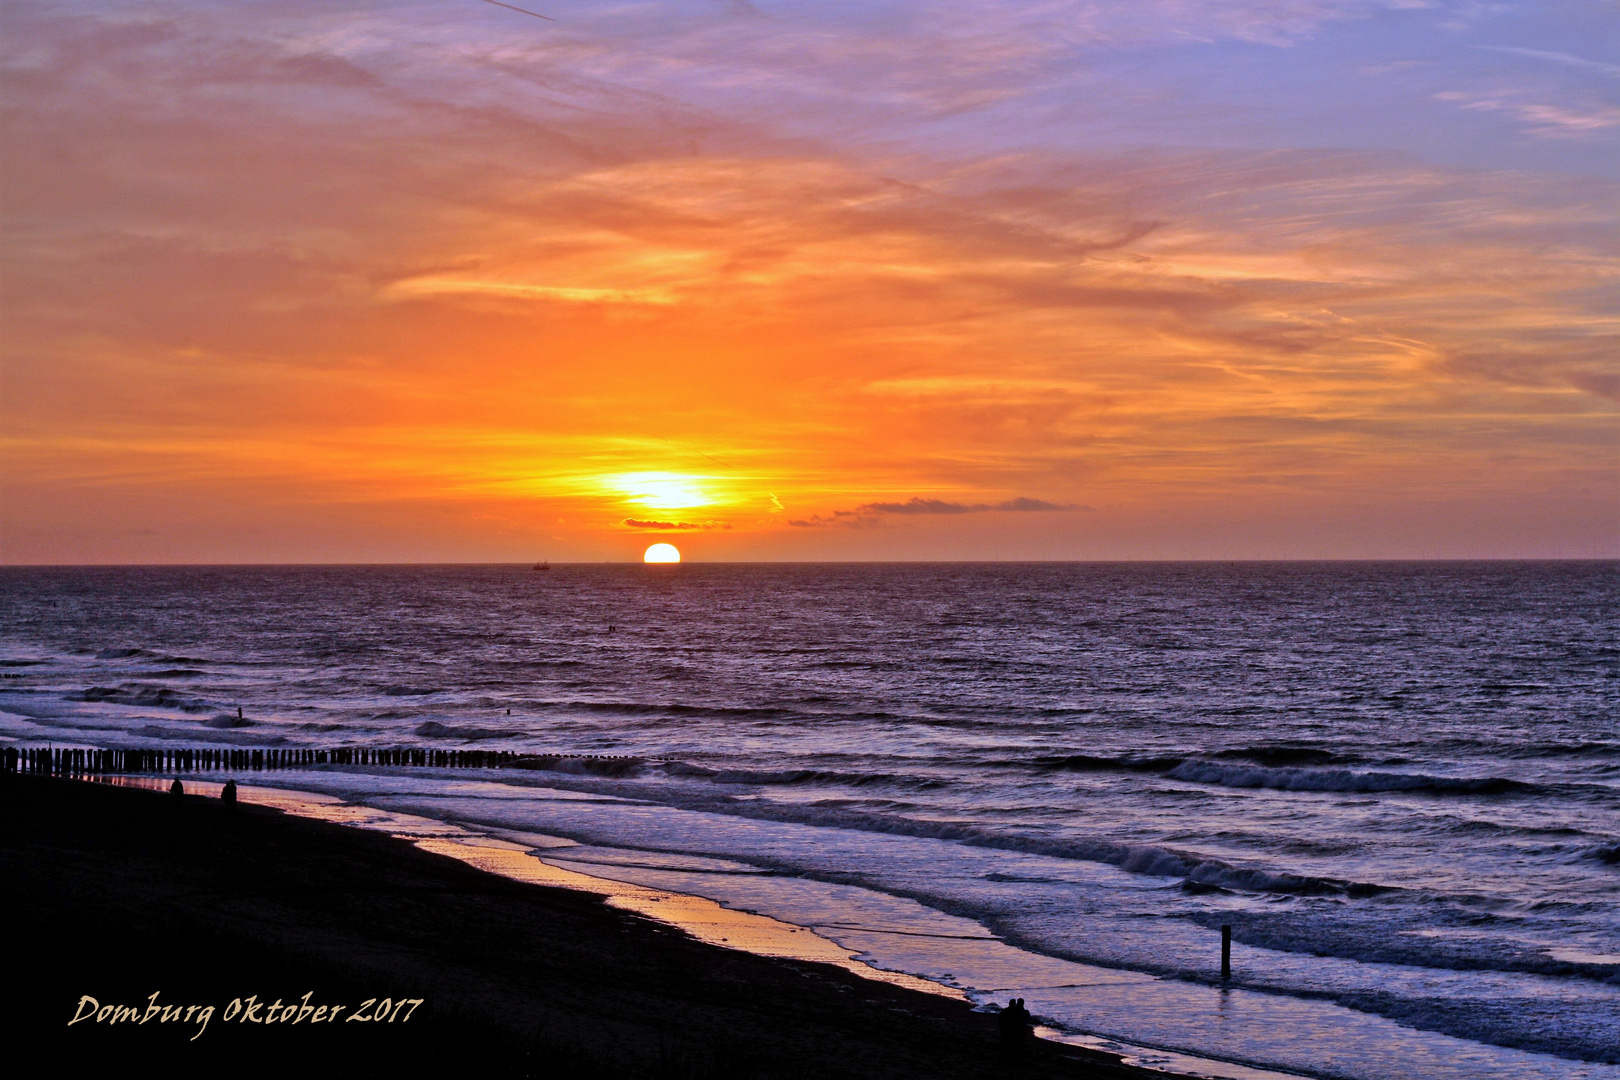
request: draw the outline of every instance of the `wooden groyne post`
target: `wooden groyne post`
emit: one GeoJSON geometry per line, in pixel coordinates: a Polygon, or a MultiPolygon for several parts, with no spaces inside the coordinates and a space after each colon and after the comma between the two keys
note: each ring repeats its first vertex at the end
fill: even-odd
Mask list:
{"type": "Polygon", "coordinates": [[[1232,926],[1224,923],[1221,927],[1221,977],[1223,981],[1231,979],[1231,956],[1232,926]]]}
{"type": "Polygon", "coordinates": [[[376,747],[282,748],[236,749],[215,747],[199,748],[25,748],[10,746],[0,749],[0,773],[22,773],[67,776],[132,773],[167,773],[205,771],[247,772],[305,768],[334,765],[440,768],[508,768],[539,760],[556,761],[615,762],[638,759],[615,755],[523,754],[514,751],[446,750],[418,747],[388,748],[376,747]]]}

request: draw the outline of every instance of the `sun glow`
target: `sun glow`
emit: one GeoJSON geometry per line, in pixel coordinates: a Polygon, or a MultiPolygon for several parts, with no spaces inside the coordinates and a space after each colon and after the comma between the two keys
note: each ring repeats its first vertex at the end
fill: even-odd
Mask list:
{"type": "Polygon", "coordinates": [[[647,548],[643,558],[645,563],[678,563],[682,560],[680,553],[674,545],[667,543],[656,543],[647,548]]]}
{"type": "Polygon", "coordinates": [[[668,472],[644,472],[618,475],[607,479],[607,483],[630,501],[650,508],[664,510],[684,509],[709,505],[713,500],[697,478],[668,472]]]}

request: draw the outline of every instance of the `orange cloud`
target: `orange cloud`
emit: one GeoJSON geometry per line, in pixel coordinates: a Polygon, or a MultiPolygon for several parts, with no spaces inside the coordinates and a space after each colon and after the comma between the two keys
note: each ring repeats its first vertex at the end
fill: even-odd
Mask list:
{"type": "MultiPolygon", "coordinates": [[[[968,41],[967,21],[944,20],[949,47],[976,57],[966,74],[931,77],[921,39],[869,35],[860,50],[813,35],[804,54],[732,20],[676,39],[658,71],[626,72],[631,45],[569,36],[496,45],[366,20],[284,18],[253,33],[175,4],[147,16],[89,17],[26,6],[15,24],[7,164],[4,556],[7,560],[604,557],[628,553],[628,530],[687,530],[728,557],[946,555],[1268,554],[1318,526],[1328,554],[1516,553],[1480,541],[1510,506],[1543,505],[1577,554],[1612,537],[1615,315],[1614,183],[1586,177],[1436,168],[1397,154],[1288,150],[974,149],[826,131],[819,103],[781,112],[681,96],[689,65],[713,69],[722,42],[747,42],[740,81],[845,101],[870,57],[901,58],[879,95],[944,113],[1026,90],[1007,64],[1045,51],[1037,36],[968,41]],[[813,537],[795,523],[884,519],[872,539],[813,537]],[[1398,544],[1357,531],[1376,519],[1398,544]]],[[[1257,8],[1191,4],[1209,35],[1285,43],[1361,6],[1302,2],[1268,23],[1257,8]]],[[[1089,9],[1086,33],[1136,41],[1159,24],[1089,9]]]]}

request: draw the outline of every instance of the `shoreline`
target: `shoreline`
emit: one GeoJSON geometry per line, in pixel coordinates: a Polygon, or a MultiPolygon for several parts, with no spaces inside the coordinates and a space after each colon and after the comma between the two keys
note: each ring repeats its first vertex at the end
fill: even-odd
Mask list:
{"type": "MultiPolygon", "coordinates": [[[[240,788],[241,800],[296,815],[380,832],[412,842],[416,847],[513,880],[583,892],[614,906],[654,919],[707,944],[764,957],[830,964],[862,978],[974,1004],[968,990],[862,961],[855,950],[823,937],[814,927],[794,924],[763,914],[729,907],[709,897],[580,872],[549,861],[537,846],[572,843],[560,837],[487,828],[475,832],[466,825],[371,807],[361,810],[337,796],[290,787],[254,784],[240,788]]],[[[1313,1073],[1282,1070],[1167,1046],[1140,1043],[1100,1033],[1068,1031],[1036,1023],[1035,1037],[1107,1056],[1160,1077],[1197,1077],[1212,1080],[1311,1080],[1313,1073]]],[[[92,782],[162,792],[169,778],[127,776],[91,776],[92,782]]],[[[189,775],[182,778],[188,790],[215,797],[222,783],[189,775]]]]}
{"type": "Polygon", "coordinates": [[[708,943],[578,890],[510,880],[393,836],[191,794],[179,799],[127,786],[13,775],[0,780],[0,858],[12,930],[23,942],[15,984],[29,989],[16,1016],[80,1058],[116,1064],[152,1051],[202,1063],[227,1050],[254,1074],[311,1066],[311,1053],[344,1075],[384,1073],[439,1058],[496,1075],[1091,1077],[1107,1080],[1161,1080],[1173,1074],[1125,1065],[1117,1056],[1032,1038],[1022,1065],[1006,1064],[997,1052],[994,1018],[957,998],[865,978],[830,963],[768,957],[708,943]],[[162,1003],[236,1000],[259,994],[318,1003],[352,986],[356,993],[425,999],[422,1015],[388,1029],[364,1024],[267,1030],[217,1022],[203,1033],[181,1025],[66,1024],[87,995],[99,1003],[142,1004],[155,989],[162,1003]]]}
{"type": "MultiPolygon", "coordinates": [[[[1156,978],[1099,968],[1105,978],[1088,978],[1082,966],[1065,961],[1046,961],[1041,953],[1026,954],[1042,961],[1052,985],[1030,981],[983,981],[984,969],[965,981],[947,975],[942,985],[933,971],[963,971],[958,967],[933,967],[909,948],[895,952],[872,938],[884,930],[866,930],[854,940],[836,931],[862,929],[838,925],[843,920],[803,919],[804,908],[733,887],[710,888],[710,878],[682,882],[679,874],[593,876],[616,865],[611,858],[599,863],[570,859],[565,848],[582,841],[574,832],[540,833],[507,814],[508,820],[475,814],[470,819],[409,803],[384,809],[346,784],[320,784],[328,769],[304,774],[316,785],[304,790],[298,769],[274,777],[287,786],[257,786],[272,777],[261,774],[235,777],[251,785],[242,789],[244,800],[264,796],[266,802],[292,815],[309,814],[315,821],[348,824],[347,832],[366,832],[399,840],[415,850],[450,857],[463,864],[515,880],[580,891],[596,902],[638,913],[727,951],[740,948],[752,953],[837,966],[865,982],[874,975],[936,998],[941,993],[967,1000],[958,1004],[970,1009],[1035,990],[1030,1002],[1041,1008],[1043,989],[1067,993],[1066,1003],[1080,1003],[1085,1014],[1132,1005],[1126,981],[1160,983],[1156,978]],[[759,942],[729,940],[744,921],[769,925],[790,946],[774,954],[759,942]],[[813,942],[825,952],[805,956],[804,946],[813,942]],[[918,975],[883,973],[878,963],[918,975]]],[[[1293,1080],[1312,1077],[1327,1080],[1368,1074],[1352,1059],[1328,1055],[1276,1065],[1204,1052],[1194,1036],[1210,1033],[1209,1024],[1199,1027],[1201,1001],[1191,1001],[1192,1009],[1164,1014],[1160,1039],[1148,1041],[1075,1026],[1060,1011],[1058,1028],[1036,1028],[1042,1041],[1077,1048],[1086,1057],[1152,1077],[1196,1077],[1214,1080],[1293,1080]]],[[[1255,1005],[1287,1019],[1291,999],[1232,992],[1215,988],[1223,1018],[1229,1008],[1252,1009],[1255,1005]]],[[[98,776],[101,785],[165,789],[172,776],[98,776]]],[[[1573,1062],[1575,1072],[1538,1072],[1534,1075],[1607,1076],[1613,1071],[1609,1067],[1573,1062]]],[[[206,772],[181,774],[188,791],[217,791],[219,781],[204,779],[206,772]]],[[[1390,1031],[1381,1047],[1385,1060],[1414,1033],[1405,1028],[1390,1031]]],[[[1393,1028],[1389,1021],[1350,1012],[1349,1016],[1368,1026],[1393,1028]]],[[[981,939],[1009,955],[1023,951],[992,937],[981,939]]],[[[1299,1031],[1314,1031],[1307,1016],[1294,1009],[1299,1031]]],[[[1473,1061],[1471,1044],[1460,1043],[1461,1061],[1473,1061]]],[[[934,1069],[929,1075],[956,1075],[934,1069]]],[[[1429,1037],[1420,1030],[1414,1034],[1419,1040],[1429,1037]]],[[[866,900],[853,900],[865,910],[866,900]]],[[[639,853],[633,845],[624,851],[639,853]]],[[[836,1075],[870,1075],[857,1072],[836,1075]]]]}

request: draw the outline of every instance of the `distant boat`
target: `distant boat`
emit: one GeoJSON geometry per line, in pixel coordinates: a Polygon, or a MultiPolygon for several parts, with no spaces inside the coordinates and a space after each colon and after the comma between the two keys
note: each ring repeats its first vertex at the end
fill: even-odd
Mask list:
{"type": "Polygon", "coordinates": [[[550,571],[550,567],[549,562],[541,562],[536,564],[531,568],[535,571],[550,571]]]}

